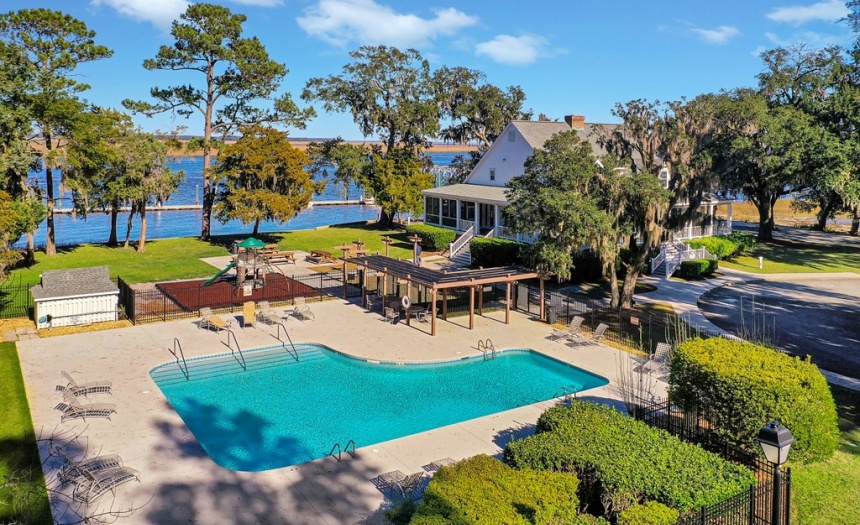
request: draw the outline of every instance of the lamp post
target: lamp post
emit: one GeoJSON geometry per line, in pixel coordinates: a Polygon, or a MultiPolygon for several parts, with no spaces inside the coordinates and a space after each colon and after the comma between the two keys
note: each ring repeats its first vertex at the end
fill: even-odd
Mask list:
{"type": "Polygon", "coordinates": [[[784,525],[781,516],[782,478],[781,467],[786,461],[791,447],[795,440],[789,430],[781,425],[779,421],[773,420],[764,426],[759,432],[757,439],[761,446],[768,461],[774,465],[775,469],[772,513],[773,519],[773,525],[784,525]]]}
{"type": "Polygon", "coordinates": [[[413,263],[420,266],[419,252],[419,248],[421,240],[422,240],[420,236],[416,235],[413,235],[407,238],[409,241],[413,242],[413,263]]]}

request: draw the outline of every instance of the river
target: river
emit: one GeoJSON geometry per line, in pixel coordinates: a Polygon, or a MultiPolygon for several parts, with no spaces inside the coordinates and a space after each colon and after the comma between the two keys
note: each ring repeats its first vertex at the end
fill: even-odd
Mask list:
{"type": "MultiPolygon", "coordinates": [[[[289,221],[283,222],[266,221],[260,224],[260,232],[273,232],[308,229],[328,225],[377,219],[380,211],[377,206],[354,205],[338,206],[312,206],[289,221]]],[[[92,213],[85,217],[56,213],[54,217],[55,227],[55,238],[58,246],[106,242],[109,234],[109,215],[102,213],[92,213]]],[[[202,210],[159,211],[153,207],[147,210],[147,239],[199,236],[201,227],[202,210]]],[[[192,205],[202,199],[203,178],[202,173],[202,157],[181,157],[167,163],[172,169],[184,170],[185,176],[177,191],[165,204],[170,205],[192,205]]],[[[213,218],[211,230],[213,235],[249,233],[253,227],[234,220],[223,224],[213,218]]],[[[314,196],[313,201],[332,201],[345,199],[346,192],[342,186],[329,182],[322,194],[314,196]]],[[[60,186],[59,178],[55,172],[55,194],[58,208],[72,208],[71,195],[60,186]]],[[[457,153],[429,153],[436,166],[448,166],[457,153]]],[[[37,246],[44,246],[46,237],[46,223],[42,222],[36,233],[35,241],[37,246]]],[[[120,213],[118,222],[120,240],[124,239],[128,217],[128,213],[120,213]]],[[[136,216],[133,220],[131,239],[136,240],[139,236],[140,218],[136,216]]],[[[349,199],[358,199],[363,193],[352,184],[348,193],[349,199]]],[[[44,171],[29,174],[45,188],[44,171]]],[[[26,243],[24,236],[13,245],[21,249],[26,243]]]]}

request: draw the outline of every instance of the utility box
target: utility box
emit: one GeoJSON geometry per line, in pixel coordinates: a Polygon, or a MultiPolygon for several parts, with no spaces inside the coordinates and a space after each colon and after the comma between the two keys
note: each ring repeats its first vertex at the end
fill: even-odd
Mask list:
{"type": "Polygon", "coordinates": [[[118,316],[119,289],[110,279],[108,266],[48,271],[43,272],[40,284],[30,288],[34,301],[34,318],[38,329],[63,326],[83,325],[97,322],[116,321],[118,316]]]}

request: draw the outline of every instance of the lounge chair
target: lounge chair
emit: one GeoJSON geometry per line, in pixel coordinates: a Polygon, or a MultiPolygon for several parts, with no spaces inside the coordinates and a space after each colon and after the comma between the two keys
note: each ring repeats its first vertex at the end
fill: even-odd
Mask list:
{"type": "Polygon", "coordinates": [[[256,306],[254,301],[248,301],[243,304],[243,328],[250,326],[254,326],[256,317],[256,306]]]}
{"type": "Polygon", "coordinates": [[[668,361],[670,360],[673,349],[671,345],[666,343],[658,343],[654,353],[646,362],[642,364],[640,371],[649,373],[661,371],[666,373],[668,370],[668,361]]]}
{"type": "Polygon", "coordinates": [[[301,297],[294,297],[294,306],[293,315],[298,318],[302,320],[315,320],[315,314],[311,311],[309,306],[305,304],[305,299],[302,295],[301,297]]]}
{"type": "Polygon", "coordinates": [[[101,381],[79,384],[66,372],[62,370],[61,375],[68,383],[64,386],[58,385],[57,390],[65,393],[67,392],[75,397],[80,396],[86,396],[99,393],[111,394],[112,383],[109,381],[101,381]]]}
{"type": "Polygon", "coordinates": [[[402,498],[415,497],[418,493],[425,472],[418,472],[408,475],[403,474],[400,470],[380,474],[378,478],[386,487],[396,490],[402,498]]]}
{"type": "Polygon", "coordinates": [[[585,319],[579,316],[574,316],[565,330],[554,330],[550,337],[553,341],[557,342],[564,341],[572,337],[578,336],[581,330],[581,326],[585,319]]]}
{"type": "Polygon", "coordinates": [[[393,324],[399,322],[399,313],[392,308],[386,307],[384,310],[384,320],[393,324]]]}
{"type": "Polygon", "coordinates": [[[130,468],[120,466],[94,472],[89,472],[85,474],[84,479],[79,482],[72,494],[73,500],[85,503],[92,503],[109,491],[114,492],[116,487],[128,481],[135,480],[139,481],[139,472],[130,468]]]}
{"type": "Polygon", "coordinates": [[[214,328],[217,330],[228,329],[232,326],[232,322],[226,321],[219,316],[215,315],[209,307],[202,307],[200,310],[200,314],[202,319],[199,325],[200,328],[214,328]]]}
{"type": "Polygon", "coordinates": [[[604,324],[605,323],[600,323],[595,330],[591,338],[591,342],[598,343],[604,336],[605,331],[608,329],[608,325],[604,324]]]}
{"type": "Polygon", "coordinates": [[[425,471],[429,473],[433,473],[437,472],[440,468],[451,465],[457,462],[457,461],[451,458],[447,457],[441,459],[430,462],[429,464],[422,467],[425,471]]]}
{"type": "Polygon", "coordinates": [[[60,468],[58,472],[58,479],[62,484],[71,483],[77,483],[85,478],[87,473],[94,473],[99,471],[122,466],[122,459],[116,454],[91,457],[75,463],[66,460],[60,468]]]}
{"type": "Polygon", "coordinates": [[[277,314],[275,310],[271,308],[268,301],[259,301],[259,310],[257,313],[257,319],[271,325],[279,324],[284,322],[285,318],[277,314]]]}
{"type": "Polygon", "coordinates": [[[68,419],[81,419],[86,420],[87,417],[104,417],[110,420],[110,415],[116,412],[116,405],[108,403],[93,403],[81,404],[76,397],[68,393],[64,393],[64,401],[55,406],[55,410],[60,410],[63,414],[61,417],[61,423],[68,419]]]}

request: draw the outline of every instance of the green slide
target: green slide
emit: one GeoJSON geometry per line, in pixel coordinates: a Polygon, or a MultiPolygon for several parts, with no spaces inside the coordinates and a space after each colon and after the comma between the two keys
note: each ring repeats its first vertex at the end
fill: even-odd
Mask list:
{"type": "Polygon", "coordinates": [[[207,286],[212,284],[236,266],[236,261],[231,261],[226,267],[211,278],[204,282],[202,286],[207,286]]]}

